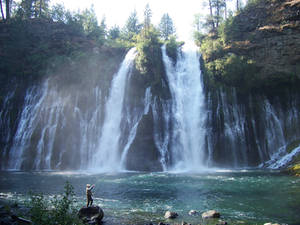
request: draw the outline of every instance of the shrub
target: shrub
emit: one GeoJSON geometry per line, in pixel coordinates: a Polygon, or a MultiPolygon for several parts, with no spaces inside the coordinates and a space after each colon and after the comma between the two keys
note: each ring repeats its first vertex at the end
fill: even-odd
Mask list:
{"type": "Polygon", "coordinates": [[[50,202],[46,200],[42,194],[38,194],[30,193],[30,199],[27,204],[30,209],[29,214],[30,212],[30,219],[34,225],[58,225],[56,224],[64,225],[68,225],[75,224],[79,225],[83,224],[77,216],[77,211],[75,207],[75,203],[74,192],[73,186],[68,182],[64,185],[64,193],[61,195],[56,195],[50,202]]]}
{"type": "Polygon", "coordinates": [[[136,59],[136,67],[142,74],[146,74],[151,72],[152,69],[156,67],[157,63],[157,61],[161,59],[160,55],[161,53],[160,47],[162,44],[159,38],[159,33],[155,28],[151,27],[147,32],[141,32],[137,37],[137,45],[138,55],[136,59]]]}
{"type": "Polygon", "coordinates": [[[224,54],[224,48],[223,43],[221,39],[217,39],[205,38],[202,42],[200,48],[200,50],[203,56],[203,58],[205,62],[209,62],[217,59],[222,57],[224,54]]]}
{"type": "Polygon", "coordinates": [[[171,36],[169,40],[166,41],[166,51],[169,57],[171,57],[173,60],[175,64],[177,60],[177,54],[178,48],[182,46],[185,43],[183,42],[178,42],[177,43],[176,38],[175,36],[171,36]]]}

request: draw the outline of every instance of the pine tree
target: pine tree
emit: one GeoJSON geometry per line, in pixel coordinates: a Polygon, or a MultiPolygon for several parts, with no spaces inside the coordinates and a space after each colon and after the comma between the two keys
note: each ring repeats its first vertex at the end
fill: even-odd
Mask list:
{"type": "Polygon", "coordinates": [[[145,8],[144,15],[144,30],[145,34],[147,34],[150,28],[151,24],[152,11],[151,10],[149,4],[147,4],[145,8]]]}
{"type": "Polygon", "coordinates": [[[141,27],[138,20],[137,15],[137,13],[135,9],[130,15],[126,22],[125,27],[126,34],[127,33],[133,33],[138,34],[140,30],[140,26],[141,27]]]}
{"type": "Polygon", "coordinates": [[[164,40],[168,40],[170,35],[173,35],[175,32],[175,30],[172,19],[170,17],[168,14],[169,13],[167,13],[162,16],[161,21],[159,25],[160,34],[161,36],[164,40]]]}

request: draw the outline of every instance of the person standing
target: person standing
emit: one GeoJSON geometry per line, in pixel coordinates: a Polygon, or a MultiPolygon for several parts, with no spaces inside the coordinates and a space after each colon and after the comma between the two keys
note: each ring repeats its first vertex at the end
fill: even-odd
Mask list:
{"type": "Polygon", "coordinates": [[[88,208],[90,204],[91,207],[93,203],[92,193],[92,189],[96,186],[93,184],[94,185],[87,184],[86,187],[87,204],[87,206],[88,208]]]}

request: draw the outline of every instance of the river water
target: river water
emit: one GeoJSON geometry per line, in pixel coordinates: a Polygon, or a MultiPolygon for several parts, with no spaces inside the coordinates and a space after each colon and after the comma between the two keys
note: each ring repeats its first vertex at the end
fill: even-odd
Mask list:
{"type": "Polygon", "coordinates": [[[184,221],[194,224],[207,223],[201,219],[201,213],[209,209],[215,209],[221,213],[222,219],[232,224],[262,224],[268,222],[274,222],[290,224],[300,224],[300,179],[275,172],[251,170],[234,171],[226,170],[214,170],[196,174],[156,173],[137,173],[95,174],[80,172],[0,172],[0,198],[4,198],[19,202],[27,199],[29,190],[38,193],[43,193],[47,199],[56,194],[61,194],[66,181],[68,181],[74,186],[78,207],[85,206],[85,187],[87,183],[95,184],[94,195],[94,203],[102,207],[105,214],[104,220],[106,225],[117,224],[145,224],[150,222],[157,223],[161,221],[172,224],[178,222],[184,221]],[[164,213],[168,210],[176,211],[179,215],[178,219],[171,221],[164,219],[164,213]],[[195,216],[189,216],[188,213],[191,209],[201,212],[195,216]]]}

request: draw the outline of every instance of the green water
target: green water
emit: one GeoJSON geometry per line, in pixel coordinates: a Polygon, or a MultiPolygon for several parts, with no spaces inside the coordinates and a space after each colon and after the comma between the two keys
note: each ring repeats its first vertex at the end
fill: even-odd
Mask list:
{"type": "Polygon", "coordinates": [[[151,222],[156,223],[160,221],[172,224],[183,221],[194,224],[207,223],[201,219],[201,213],[211,209],[221,212],[222,219],[232,224],[262,224],[267,222],[293,224],[300,224],[300,179],[275,172],[261,171],[207,171],[199,174],[144,173],[97,174],[66,172],[39,172],[35,173],[23,172],[0,172],[0,189],[1,197],[17,201],[25,201],[28,191],[42,192],[48,197],[54,194],[62,193],[66,180],[74,186],[76,195],[78,199],[78,207],[85,205],[85,187],[87,183],[95,184],[94,195],[94,203],[99,205],[103,208],[105,215],[104,220],[106,225],[115,224],[145,224],[151,222]],[[168,210],[177,211],[179,218],[173,221],[164,219],[164,213],[168,210]],[[200,212],[197,216],[189,216],[188,212],[193,209],[200,212]]]}

